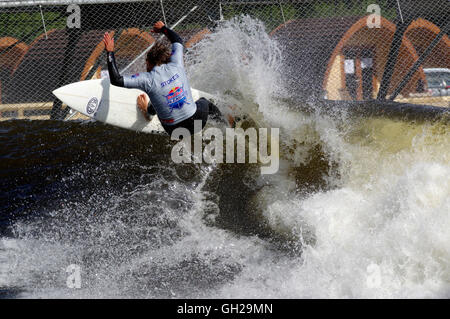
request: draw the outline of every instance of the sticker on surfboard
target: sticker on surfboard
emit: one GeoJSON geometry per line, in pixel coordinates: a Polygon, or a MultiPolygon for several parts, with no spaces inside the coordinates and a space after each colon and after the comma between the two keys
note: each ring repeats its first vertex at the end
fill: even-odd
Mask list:
{"type": "Polygon", "coordinates": [[[88,101],[88,102],[86,106],[86,113],[90,115],[95,113],[98,108],[99,102],[98,104],[98,100],[95,96],[88,101]]]}

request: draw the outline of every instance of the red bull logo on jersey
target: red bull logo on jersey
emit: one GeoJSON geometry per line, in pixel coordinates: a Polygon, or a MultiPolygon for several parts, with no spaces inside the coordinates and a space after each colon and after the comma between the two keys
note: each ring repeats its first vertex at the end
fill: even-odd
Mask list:
{"type": "Polygon", "coordinates": [[[168,95],[165,96],[171,112],[175,109],[181,109],[185,103],[190,104],[186,101],[187,97],[184,90],[182,86],[180,87],[175,87],[170,90],[168,95]]]}

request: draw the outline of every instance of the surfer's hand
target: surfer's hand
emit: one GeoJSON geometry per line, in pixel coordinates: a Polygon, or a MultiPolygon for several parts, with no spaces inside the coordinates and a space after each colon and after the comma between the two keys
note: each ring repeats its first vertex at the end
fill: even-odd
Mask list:
{"type": "Polygon", "coordinates": [[[107,31],[104,35],[103,41],[105,46],[106,51],[111,52],[115,51],[114,50],[114,40],[108,32],[107,31]]]}
{"type": "Polygon", "coordinates": [[[143,93],[144,94],[140,94],[137,98],[137,104],[139,108],[142,112],[147,120],[150,120],[150,118],[147,111],[148,103],[149,105],[150,100],[147,94],[143,93]]]}
{"type": "Polygon", "coordinates": [[[165,26],[163,22],[161,21],[159,21],[155,23],[153,28],[152,32],[156,33],[160,33],[162,28],[165,26]]]}

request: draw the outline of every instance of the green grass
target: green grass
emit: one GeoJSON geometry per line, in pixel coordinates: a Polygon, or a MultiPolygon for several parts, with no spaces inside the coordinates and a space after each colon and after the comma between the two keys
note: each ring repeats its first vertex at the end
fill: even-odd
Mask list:
{"type": "MultiPolygon", "coordinates": [[[[23,42],[30,44],[36,37],[44,33],[44,29],[40,12],[36,12],[32,13],[0,13],[0,37],[4,37],[7,36],[16,38],[23,42]]],[[[66,20],[65,16],[60,16],[58,12],[45,12],[43,13],[47,31],[56,28],[66,28],[66,20]]]]}
{"type": "MultiPolygon", "coordinates": [[[[355,16],[368,16],[367,7],[375,2],[374,0],[353,1],[347,0],[339,1],[317,1],[303,5],[301,3],[289,4],[283,3],[282,5],[284,16],[286,21],[293,19],[308,18],[317,18],[355,16]]],[[[280,4],[275,3],[267,5],[223,4],[222,9],[225,20],[243,14],[247,14],[264,22],[269,32],[278,26],[283,23],[283,19],[280,4]]],[[[380,7],[382,16],[391,21],[396,18],[397,14],[395,8],[389,8],[387,0],[377,0],[376,2],[380,7]]]]}
{"type": "Polygon", "coordinates": [[[222,8],[224,19],[229,19],[233,17],[238,16],[242,14],[247,14],[264,22],[266,27],[269,32],[284,22],[283,18],[283,14],[286,21],[293,19],[297,16],[297,9],[290,4],[282,4],[283,13],[279,4],[267,5],[228,5],[224,4],[222,8]]]}

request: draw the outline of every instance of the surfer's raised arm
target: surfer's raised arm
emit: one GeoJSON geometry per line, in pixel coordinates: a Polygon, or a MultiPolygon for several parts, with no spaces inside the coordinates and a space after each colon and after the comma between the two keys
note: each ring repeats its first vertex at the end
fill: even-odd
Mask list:
{"type": "Polygon", "coordinates": [[[152,32],[156,33],[160,33],[160,32],[166,35],[166,36],[172,44],[172,53],[170,58],[170,62],[180,65],[183,65],[183,41],[182,39],[177,33],[170,29],[165,26],[163,22],[159,21],[154,24],[154,27],[152,31],[152,32]]]}
{"type": "Polygon", "coordinates": [[[161,32],[165,35],[166,35],[169,40],[172,44],[174,43],[178,43],[183,44],[183,40],[182,39],[177,33],[170,29],[166,27],[162,21],[159,21],[155,23],[152,32],[156,33],[160,33],[161,32]]]}
{"type": "Polygon", "coordinates": [[[103,40],[105,45],[105,49],[107,52],[107,59],[108,71],[110,79],[111,84],[115,85],[116,86],[124,87],[124,80],[122,76],[121,76],[119,72],[115,61],[114,50],[114,40],[108,32],[106,32],[103,40]]]}

